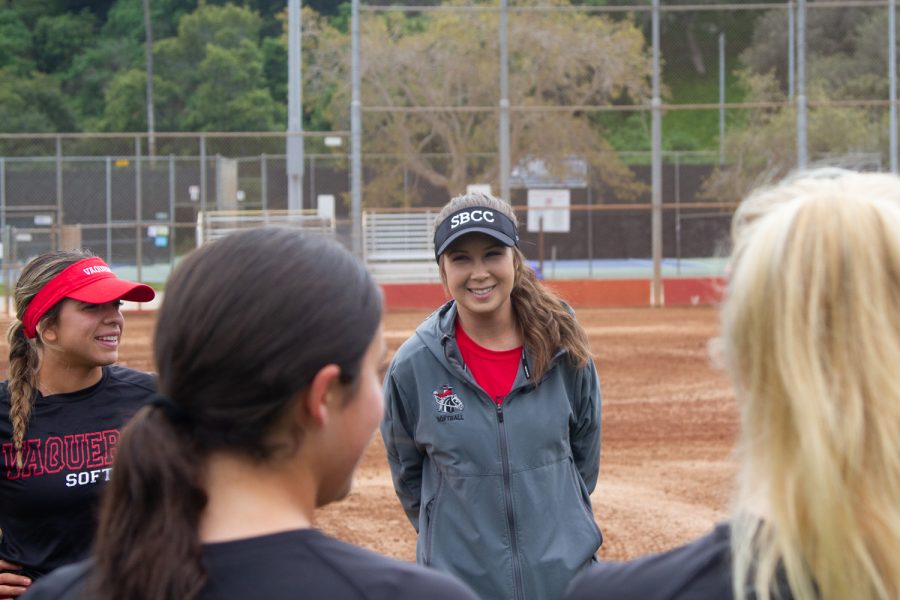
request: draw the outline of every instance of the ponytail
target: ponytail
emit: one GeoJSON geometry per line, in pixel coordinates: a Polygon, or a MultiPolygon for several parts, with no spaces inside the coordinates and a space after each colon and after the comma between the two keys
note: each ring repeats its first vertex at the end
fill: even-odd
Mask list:
{"type": "Polygon", "coordinates": [[[36,374],[38,363],[38,355],[34,344],[25,336],[24,327],[21,321],[17,320],[11,324],[7,334],[9,349],[9,360],[8,389],[10,405],[9,417],[12,427],[12,439],[15,455],[15,464],[18,469],[23,469],[24,439],[33,406],[34,396],[38,386],[36,374]]]}
{"type": "MultiPolygon", "coordinates": [[[[7,332],[9,351],[8,391],[10,402],[9,418],[11,425],[16,467],[22,469],[24,461],[24,441],[38,386],[38,376],[40,335],[32,340],[27,338],[22,320],[31,301],[44,286],[67,267],[94,254],[87,251],[52,251],[34,258],[22,269],[13,291],[17,318],[12,322],[7,332]]],[[[47,323],[52,323],[58,318],[60,307],[58,302],[44,313],[38,324],[39,332],[47,323]]]]}
{"type": "Polygon", "coordinates": [[[535,273],[527,264],[525,257],[518,248],[513,248],[515,268],[515,280],[511,294],[512,306],[525,341],[525,346],[531,354],[535,382],[539,380],[546,371],[555,353],[561,348],[566,349],[571,363],[578,368],[585,367],[591,355],[587,334],[561,299],[537,280],[535,273]]]}
{"type": "Polygon", "coordinates": [[[207,502],[207,496],[200,484],[200,458],[191,441],[189,430],[171,419],[163,409],[155,405],[142,408],[124,430],[117,451],[113,476],[102,503],[96,546],[91,597],[101,600],[153,600],[164,598],[191,600],[198,597],[206,581],[206,573],[202,561],[202,549],[198,533],[200,515],[207,502]]]}

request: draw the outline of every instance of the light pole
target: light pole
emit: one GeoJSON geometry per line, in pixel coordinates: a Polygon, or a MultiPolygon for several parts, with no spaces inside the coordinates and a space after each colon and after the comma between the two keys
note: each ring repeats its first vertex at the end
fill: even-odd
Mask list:
{"type": "Polygon", "coordinates": [[[303,208],[304,146],[302,116],[302,63],[301,46],[302,34],[301,11],[301,0],[288,0],[288,36],[289,40],[288,57],[288,129],[287,146],[288,210],[298,210],[303,208]]]}
{"type": "Polygon", "coordinates": [[[152,29],[152,24],[150,12],[149,0],[143,0],[144,25],[145,29],[145,50],[146,72],[146,110],[148,133],[148,150],[150,157],[155,156],[155,128],[153,92],[153,63],[152,48],[153,44],[152,29]]]}

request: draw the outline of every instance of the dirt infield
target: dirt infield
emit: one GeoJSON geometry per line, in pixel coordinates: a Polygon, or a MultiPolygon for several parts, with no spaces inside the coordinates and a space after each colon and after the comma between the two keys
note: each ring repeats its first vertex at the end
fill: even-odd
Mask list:
{"type": "MultiPolygon", "coordinates": [[[[588,330],[601,381],[603,400],[602,452],[599,483],[593,495],[594,511],[605,538],[600,556],[609,559],[623,559],[669,548],[702,534],[725,515],[734,468],[730,455],[737,426],[737,411],[725,376],[711,366],[707,356],[707,341],[717,333],[716,313],[712,308],[664,309],[579,309],[578,318],[588,330]]],[[[414,560],[415,536],[393,492],[380,436],[375,436],[361,463],[353,492],[345,501],[321,510],[318,526],[338,537],[405,560],[414,560]]],[[[154,370],[150,345],[154,315],[150,313],[133,313],[126,315],[126,328],[121,350],[121,363],[136,369],[154,370]]],[[[389,348],[393,352],[427,314],[422,312],[400,312],[387,315],[386,326],[389,348]]],[[[7,373],[5,340],[0,361],[2,377],[7,373]]]]}

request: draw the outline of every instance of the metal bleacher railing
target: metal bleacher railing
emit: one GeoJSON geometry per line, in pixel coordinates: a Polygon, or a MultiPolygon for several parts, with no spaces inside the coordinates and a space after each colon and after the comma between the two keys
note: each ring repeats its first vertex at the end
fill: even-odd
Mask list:
{"type": "Polygon", "coordinates": [[[363,219],[364,259],[371,273],[379,282],[431,281],[435,282],[440,280],[434,257],[432,233],[438,210],[413,213],[382,211],[364,211],[363,219]]]}

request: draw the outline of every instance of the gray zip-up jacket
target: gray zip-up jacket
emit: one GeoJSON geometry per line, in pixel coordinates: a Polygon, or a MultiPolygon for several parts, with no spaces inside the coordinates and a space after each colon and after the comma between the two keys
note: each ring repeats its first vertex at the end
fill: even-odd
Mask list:
{"type": "Polygon", "coordinates": [[[452,300],[427,318],[395,354],[385,380],[385,415],[381,428],[397,494],[417,533],[417,562],[457,575],[485,600],[557,600],[575,574],[590,563],[603,540],[592,514],[590,495],[598,478],[600,443],[600,398],[597,374],[592,361],[581,370],[572,366],[563,350],[557,353],[538,386],[532,380],[526,352],[510,393],[499,406],[479,386],[464,365],[453,333],[457,307],[452,300]]]}

